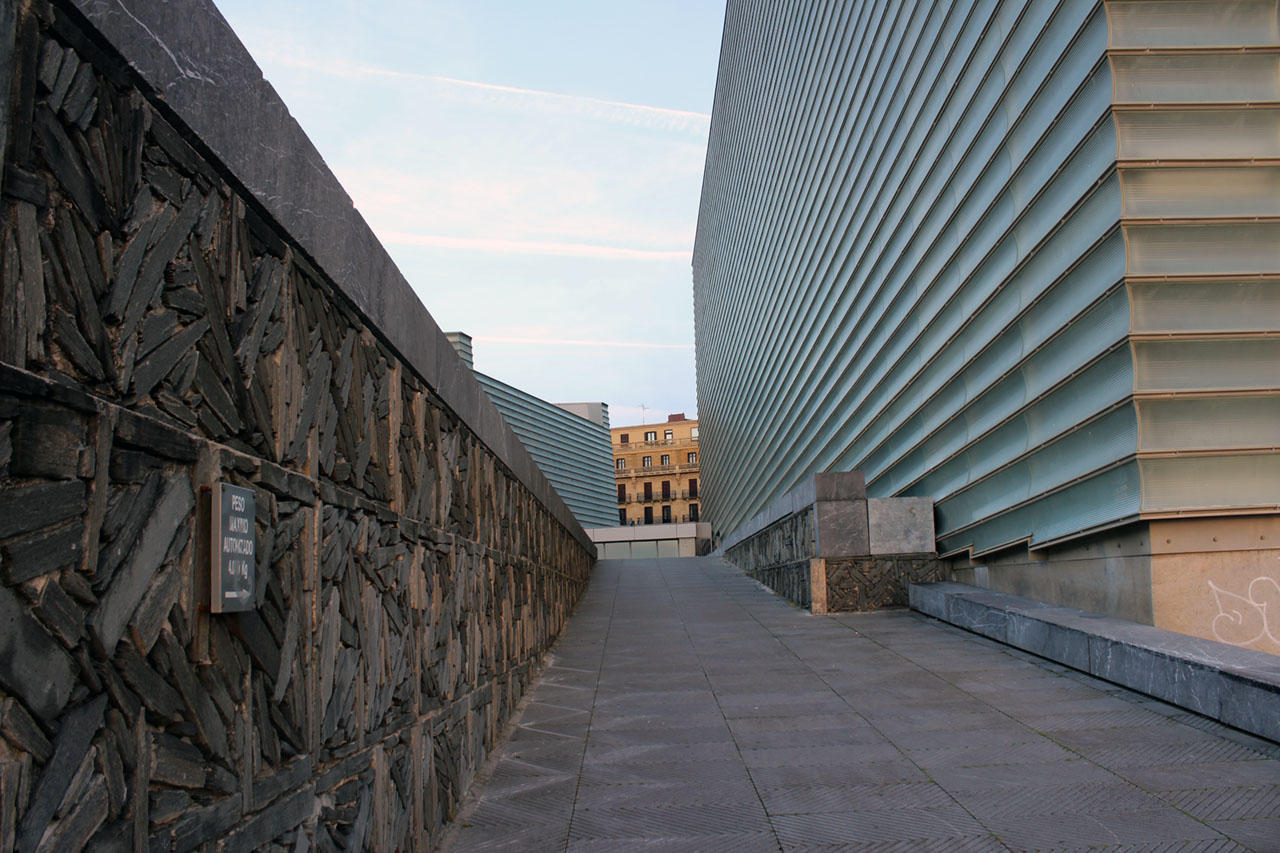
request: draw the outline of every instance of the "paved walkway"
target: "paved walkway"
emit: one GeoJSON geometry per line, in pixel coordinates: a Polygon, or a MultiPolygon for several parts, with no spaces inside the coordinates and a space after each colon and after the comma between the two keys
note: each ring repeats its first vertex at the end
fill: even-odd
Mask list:
{"type": "Polygon", "coordinates": [[[1280,849],[1280,748],[1155,701],[906,611],[819,617],[795,609],[716,558],[693,560],[601,561],[585,598],[560,639],[515,731],[455,839],[454,850],[564,851],[1021,850],[1231,851],[1280,849]]]}

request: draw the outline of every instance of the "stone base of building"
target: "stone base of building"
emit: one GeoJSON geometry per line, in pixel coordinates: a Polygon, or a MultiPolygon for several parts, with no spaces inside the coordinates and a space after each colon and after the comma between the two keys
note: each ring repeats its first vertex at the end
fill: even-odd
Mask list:
{"type": "Polygon", "coordinates": [[[783,496],[725,539],[724,558],[787,600],[816,613],[862,611],[891,606],[907,606],[909,584],[942,580],[941,568],[933,551],[934,537],[932,502],[929,498],[867,498],[861,472],[816,473],[783,496]]]}
{"type": "MultiPolygon", "coordinates": [[[[852,559],[825,560],[822,569],[825,582],[825,612],[860,612],[888,607],[904,607],[909,605],[909,588],[911,584],[939,581],[943,576],[939,562],[935,554],[907,554],[903,555],[883,555],[852,559]]],[[[815,607],[813,612],[824,612],[815,607]]]]}
{"type": "Polygon", "coordinates": [[[1167,630],[1280,655],[1280,515],[1257,515],[1212,518],[1148,520],[1060,547],[1041,549],[1013,549],[979,559],[953,558],[942,561],[944,579],[1163,628],[1167,630]]]}

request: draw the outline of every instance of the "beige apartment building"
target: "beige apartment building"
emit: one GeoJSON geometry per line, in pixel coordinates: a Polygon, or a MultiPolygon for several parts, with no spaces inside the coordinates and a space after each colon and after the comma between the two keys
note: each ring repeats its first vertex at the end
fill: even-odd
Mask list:
{"type": "Polygon", "coordinates": [[[683,413],[671,414],[665,423],[619,426],[611,429],[618,503],[618,524],[625,525],[695,522],[700,520],[698,421],[687,419],[683,413]]]}

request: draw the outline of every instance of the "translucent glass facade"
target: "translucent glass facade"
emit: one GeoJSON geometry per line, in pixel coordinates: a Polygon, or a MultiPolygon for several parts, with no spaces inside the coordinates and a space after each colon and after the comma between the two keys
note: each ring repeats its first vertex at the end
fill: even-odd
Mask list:
{"type": "Polygon", "coordinates": [[[475,376],[498,410],[575,517],[584,528],[615,525],[616,521],[613,460],[607,406],[603,407],[603,424],[594,422],[478,372],[475,376]]]}
{"type": "Polygon", "coordinates": [[[980,555],[1018,543],[1039,547],[1151,517],[1274,512],[1280,507],[1277,401],[1280,377],[1280,185],[1280,38],[1275,0],[1153,0],[858,3],[853,0],[729,0],[693,264],[705,517],[726,534],[812,471],[863,469],[871,496],[929,496],[936,501],[939,551],[980,555]]]}

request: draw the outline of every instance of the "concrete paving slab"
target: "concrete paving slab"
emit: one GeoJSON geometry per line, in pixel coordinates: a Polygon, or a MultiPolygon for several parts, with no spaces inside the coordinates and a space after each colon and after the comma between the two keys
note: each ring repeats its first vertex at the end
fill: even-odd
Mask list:
{"type": "Polygon", "coordinates": [[[716,558],[602,561],[518,719],[465,806],[444,850],[599,851],[905,850],[974,851],[1057,849],[1224,851],[1277,849],[1280,832],[1280,746],[982,637],[906,611],[818,616],[796,609],[716,558]]]}

